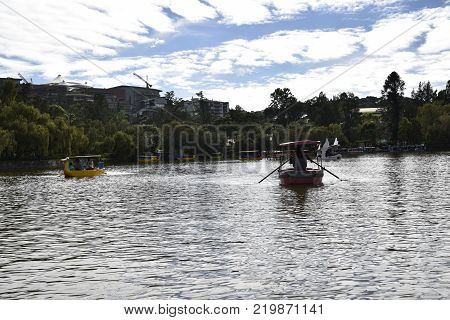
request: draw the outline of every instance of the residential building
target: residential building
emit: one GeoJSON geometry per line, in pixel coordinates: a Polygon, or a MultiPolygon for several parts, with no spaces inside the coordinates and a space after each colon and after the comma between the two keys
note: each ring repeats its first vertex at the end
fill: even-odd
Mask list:
{"type": "MultiPolygon", "coordinates": [[[[223,117],[229,113],[229,102],[223,102],[214,100],[204,99],[207,106],[207,109],[212,116],[217,117],[223,117]]],[[[184,101],[184,110],[194,116],[199,114],[200,106],[200,98],[193,98],[190,100],[184,101]]]]}
{"type": "Polygon", "coordinates": [[[124,111],[127,115],[136,115],[141,112],[144,112],[143,109],[147,109],[147,110],[159,108],[165,106],[165,99],[160,97],[161,90],[143,87],[131,86],[127,86],[123,85],[119,86],[107,89],[106,88],[107,92],[117,97],[120,110],[124,111]]]}
{"type": "Polygon", "coordinates": [[[15,78],[7,77],[5,78],[0,78],[0,84],[1,86],[4,82],[9,81],[11,81],[17,84],[18,85],[23,80],[19,78],[15,78]]]}
{"type": "Polygon", "coordinates": [[[46,101],[50,104],[57,104],[63,106],[70,105],[79,102],[94,102],[94,94],[91,92],[89,87],[80,85],[76,86],[63,84],[42,84],[36,85],[32,84],[31,87],[31,96],[38,96],[46,101]]]}

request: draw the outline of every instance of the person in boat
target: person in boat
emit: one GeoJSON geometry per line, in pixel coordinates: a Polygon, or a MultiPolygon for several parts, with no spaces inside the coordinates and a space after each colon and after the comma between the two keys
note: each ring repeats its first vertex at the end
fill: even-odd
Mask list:
{"type": "Polygon", "coordinates": [[[289,164],[290,164],[295,167],[296,165],[295,166],[296,162],[296,157],[295,152],[291,151],[289,154],[289,164]]]}
{"type": "Polygon", "coordinates": [[[306,172],[307,170],[307,161],[310,160],[311,160],[306,151],[300,148],[299,147],[296,151],[295,156],[295,160],[294,167],[295,171],[299,171],[306,172]]]}
{"type": "Polygon", "coordinates": [[[82,170],[82,165],[80,159],[76,158],[78,159],[75,159],[75,161],[74,166],[75,170],[82,170]]]}
{"type": "Polygon", "coordinates": [[[93,159],[89,159],[88,161],[89,161],[88,169],[91,170],[95,169],[94,168],[94,163],[93,159]]]}

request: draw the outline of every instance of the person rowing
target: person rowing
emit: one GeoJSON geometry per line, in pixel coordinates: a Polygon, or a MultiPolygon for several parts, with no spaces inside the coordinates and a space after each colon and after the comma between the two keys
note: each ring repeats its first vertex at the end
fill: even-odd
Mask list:
{"type": "Polygon", "coordinates": [[[290,161],[289,161],[293,166],[295,170],[295,171],[306,172],[307,170],[307,160],[312,161],[307,152],[307,151],[301,148],[297,148],[296,151],[291,153],[290,161]]]}

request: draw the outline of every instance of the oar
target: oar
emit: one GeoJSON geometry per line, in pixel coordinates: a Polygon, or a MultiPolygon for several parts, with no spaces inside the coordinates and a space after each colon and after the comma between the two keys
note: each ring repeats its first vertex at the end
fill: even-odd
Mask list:
{"type": "Polygon", "coordinates": [[[344,181],[343,180],[339,178],[339,177],[328,170],[322,166],[318,163],[310,159],[309,159],[311,162],[317,165],[325,171],[329,173],[333,176],[340,180],[340,181],[344,181]]]}
{"type": "Polygon", "coordinates": [[[289,161],[289,159],[287,160],[274,170],[266,176],[261,180],[257,183],[260,183],[270,176],[271,175],[276,171],[279,169],[285,164],[289,161]]]}

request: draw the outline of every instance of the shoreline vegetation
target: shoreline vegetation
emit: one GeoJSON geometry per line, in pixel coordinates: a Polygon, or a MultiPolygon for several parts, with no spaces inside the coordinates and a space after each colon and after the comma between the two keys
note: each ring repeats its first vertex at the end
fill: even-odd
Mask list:
{"type": "Polygon", "coordinates": [[[195,114],[189,114],[184,109],[182,100],[176,97],[172,91],[165,94],[166,106],[161,109],[155,109],[152,115],[131,123],[124,113],[110,110],[103,96],[97,95],[93,102],[78,102],[69,106],[50,105],[39,97],[31,95],[28,86],[6,81],[0,85],[0,163],[6,163],[43,160],[51,162],[69,155],[100,154],[114,162],[135,162],[138,154],[155,154],[162,149],[165,154],[179,155],[216,154],[230,155],[231,159],[244,150],[274,151],[281,142],[306,139],[325,141],[337,138],[342,148],[373,147],[384,149],[388,146],[425,145],[428,151],[450,150],[450,79],[443,90],[438,91],[432,88],[430,82],[420,82],[417,88],[413,90],[410,97],[404,97],[405,83],[396,72],[392,72],[386,79],[381,91],[381,96],[360,98],[348,91],[330,98],[323,93],[307,101],[299,101],[288,88],[277,88],[271,95],[271,103],[262,111],[247,112],[238,105],[222,118],[214,118],[208,111],[202,92],[197,93],[201,105],[195,114]],[[378,111],[370,113],[360,112],[370,108],[378,111]]]}

